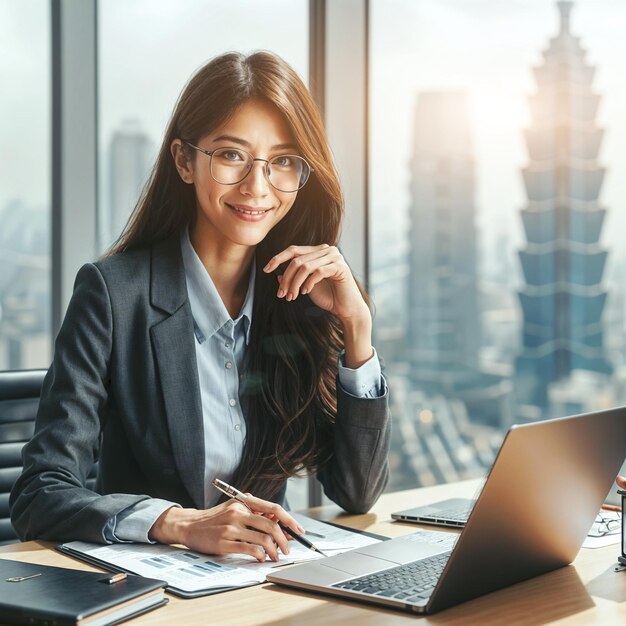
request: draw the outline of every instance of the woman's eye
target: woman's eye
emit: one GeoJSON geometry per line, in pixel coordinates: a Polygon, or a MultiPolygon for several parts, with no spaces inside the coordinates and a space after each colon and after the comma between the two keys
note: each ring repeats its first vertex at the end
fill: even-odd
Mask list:
{"type": "Polygon", "coordinates": [[[274,164],[280,167],[288,167],[292,165],[292,161],[291,157],[287,156],[284,156],[280,157],[276,157],[274,160],[274,164]]]}
{"type": "Polygon", "coordinates": [[[224,152],[223,151],[222,155],[226,160],[233,161],[244,160],[242,154],[239,152],[235,150],[229,150],[224,152]]]}

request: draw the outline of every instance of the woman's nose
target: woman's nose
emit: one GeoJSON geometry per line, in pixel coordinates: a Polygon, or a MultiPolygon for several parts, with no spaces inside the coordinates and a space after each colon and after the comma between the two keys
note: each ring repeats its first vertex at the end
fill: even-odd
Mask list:
{"type": "Polygon", "coordinates": [[[266,163],[260,160],[253,163],[252,169],[242,182],[240,187],[243,192],[255,197],[260,196],[268,195],[270,186],[266,173],[266,163]]]}

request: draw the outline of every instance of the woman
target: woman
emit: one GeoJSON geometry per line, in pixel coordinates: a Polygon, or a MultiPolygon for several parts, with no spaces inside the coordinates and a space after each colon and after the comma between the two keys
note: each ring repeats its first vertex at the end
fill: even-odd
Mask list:
{"type": "Polygon", "coordinates": [[[365,512],[383,491],[388,473],[389,421],[385,385],[371,340],[371,315],[364,296],[337,248],[343,201],[319,115],[305,86],[290,66],[269,52],[250,55],[224,54],[200,69],[185,88],[172,115],[152,176],[122,236],[104,259],[81,268],[44,385],[33,440],[23,449],[24,469],[11,494],[11,520],[22,539],[113,541],[152,541],[183,544],[206,553],[247,553],[262,561],[290,550],[277,520],[299,533],[303,531],[282,506],[288,476],[316,472],[328,496],[349,512],[365,512]],[[219,503],[219,494],[210,484],[217,477],[253,494],[251,511],[234,501],[219,503]],[[84,486],[94,462],[100,462],[95,493],[84,486]]]}

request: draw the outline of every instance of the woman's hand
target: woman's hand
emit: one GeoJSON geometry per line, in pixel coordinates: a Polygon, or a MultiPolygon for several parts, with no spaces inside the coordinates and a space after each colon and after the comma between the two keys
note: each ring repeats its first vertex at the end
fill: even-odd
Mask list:
{"type": "Polygon", "coordinates": [[[150,530],[149,538],[164,544],[182,544],[193,550],[211,554],[227,554],[231,553],[248,554],[263,563],[268,555],[272,561],[278,561],[279,556],[278,549],[284,554],[289,554],[288,537],[278,525],[278,520],[300,535],[304,530],[280,505],[246,494],[250,509],[240,502],[232,500],[206,510],[171,508],[167,510],[159,517],[150,530]]]}
{"type": "Polygon", "coordinates": [[[267,273],[272,272],[282,264],[289,262],[284,272],[279,278],[277,296],[288,301],[294,300],[300,295],[308,294],[310,298],[317,306],[334,314],[343,322],[370,316],[369,310],[360,292],[352,274],[342,255],[336,247],[323,244],[318,246],[291,246],[274,256],[262,270],[267,273]]]}
{"type": "Polygon", "coordinates": [[[323,244],[318,246],[291,246],[274,256],[262,270],[267,273],[274,271],[282,264],[288,262],[286,269],[278,278],[279,282],[277,296],[293,302],[299,295],[308,294],[313,303],[319,307],[334,314],[342,324],[344,334],[345,354],[345,365],[356,370],[373,356],[371,341],[372,321],[370,311],[344,258],[336,247],[323,244]]]}
{"type": "Polygon", "coordinates": [[[617,486],[622,490],[626,490],[626,477],[618,475],[615,482],[616,482],[617,486]]]}

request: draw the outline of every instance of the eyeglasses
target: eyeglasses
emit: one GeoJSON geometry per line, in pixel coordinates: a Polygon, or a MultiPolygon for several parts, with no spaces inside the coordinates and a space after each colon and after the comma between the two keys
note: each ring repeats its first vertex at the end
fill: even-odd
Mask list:
{"type": "Polygon", "coordinates": [[[252,170],[255,161],[265,162],[264,171],[268,182],[277,190],[283,192],[296,192],[304,186],[313,170],[305,159],[296,155],[279,155],[269,160],[254,157],[240,148],[226,147],[210,151],[201,148],[185,140],[188,146],[210,157],[210,174],[216,182],[226,185],[233,185],[242,182],[252,170]]]}
{"type": "Polygon", "coordinates": [[[595,537],[595,538],[618,534],[621,530],[621,513],[617,512],[615,517],[608,517],[599,512],[590,531],[587,535],[587,537],[595,537]]]}

